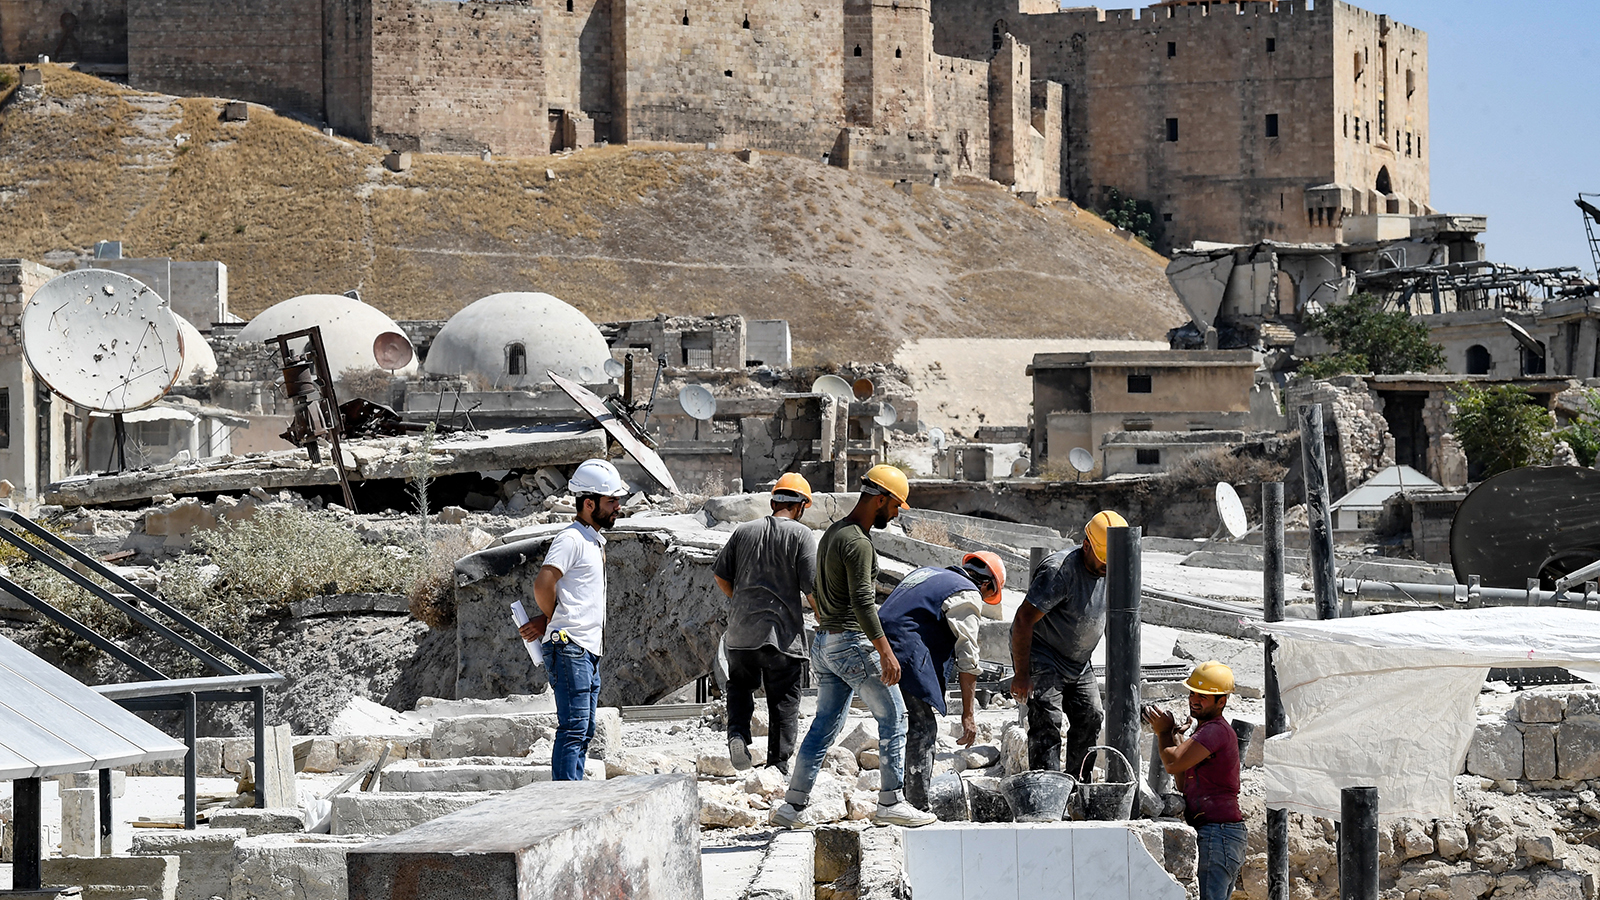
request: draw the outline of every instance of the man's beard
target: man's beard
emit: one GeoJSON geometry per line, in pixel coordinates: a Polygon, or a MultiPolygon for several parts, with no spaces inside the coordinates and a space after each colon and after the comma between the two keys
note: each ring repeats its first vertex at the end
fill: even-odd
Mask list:
{"type": "Polygon", "coordinates": [[[613,511],[609,513],[603,513],[596,507],[591,514],[591,519],[596,527],[602,529],[607,529],[612,528],[620,511],[613,511]]]}
{"type": "Polygon", "coordinates": [[[877,513],[874,519],[873,526],[876,529],[885,529],[891,520],[887,509],[880,509],[877,513]]]}

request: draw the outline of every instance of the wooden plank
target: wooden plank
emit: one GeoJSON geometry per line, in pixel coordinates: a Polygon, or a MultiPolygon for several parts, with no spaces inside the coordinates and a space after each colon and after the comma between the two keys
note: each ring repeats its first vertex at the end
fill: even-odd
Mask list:
{"type": "Polygon", "coordinates": [[[298,807],[298,796],[296,786],[292,728],[287,723],[266,728],[264,734],[266,772],[257,773],[257,788],[264,800],[263,805],[268,808],[298,807]]]}

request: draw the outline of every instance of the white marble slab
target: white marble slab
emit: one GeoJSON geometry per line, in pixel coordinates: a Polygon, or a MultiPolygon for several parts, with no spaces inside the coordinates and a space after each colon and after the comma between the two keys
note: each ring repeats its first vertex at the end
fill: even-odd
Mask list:
{"type": "Polygon", "coordinates": [[[902,844],[905,856],[905,869],[913,896],[920,900],[963,900],[963,826],[936,824],[902,831],[902,844]]]}
{"type": "Polygon", "coordinates": [[[1012,828],[973,827],[962,831],[962,860],[964,896],[968,898],[990,898],[994,899],[1018,897],[1018,863],[1016,830],[1012,828]]]}
{"type": "Polygon", "coordinates": [[[1128,829],[1118,826],[1086,826],[1075,829],[1072,842],[1074,900],[1131,900],[1128,872],[1128,829]]]}
{"type": "Polygon", "coordinates": [[[1016,828],[1019,900],[1049,897],[1075,897],[1073,854],[1073,840],[1076,829],[1053,824],[1018,824],[1016,828]]]}

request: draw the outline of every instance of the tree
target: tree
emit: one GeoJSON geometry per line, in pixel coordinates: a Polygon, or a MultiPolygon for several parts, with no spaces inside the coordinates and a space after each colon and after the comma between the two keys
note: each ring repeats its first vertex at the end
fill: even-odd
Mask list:
{"type": "Polygon", "coordinates": [[[1481,467],[1483,478],[1519,467],[1549,463],[1554,450],[1553,415],[1525,389],[1509,384],[1465,385],[1454,397],[1456,407],[1453,428],[1470,463],[1474,468],[1481,467]]]}
{"type": "Polygon", "coordinates": [[[1334,345],[1336,352],[1316,357],[1302,366],[1301,372],[1316,379],[1346,373],[1396,374],[1431,371],[1443,366],[1445,359],[1442,347],[1430,341],[1427,327],[1403,311],[1385,311],[1377,297],[1366,293],[1355,294],[1349,301],[1305,318],[1305,324],[1311,331],[1321,335],[1334,345]]]}

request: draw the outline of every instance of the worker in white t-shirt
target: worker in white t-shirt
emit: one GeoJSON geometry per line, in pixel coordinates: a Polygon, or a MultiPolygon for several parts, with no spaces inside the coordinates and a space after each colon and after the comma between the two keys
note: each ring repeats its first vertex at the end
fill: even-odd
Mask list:
{"type": "Polygon", "coordinates": [[[534,584],[534,598],[542,615],[519,628],[524,640],[544,640],[543,652],[556,705],[558,723],[552,757],[553,781],[582,781],[589,742],[593,736],[600,677],[598,669],[606,611],[604,539],[599,530],[613,526],[623,497],[630,491],[612,463],[592,458],[579,466],[567,484],[577,503],[575,521],[553,539],[534,584]]]}

